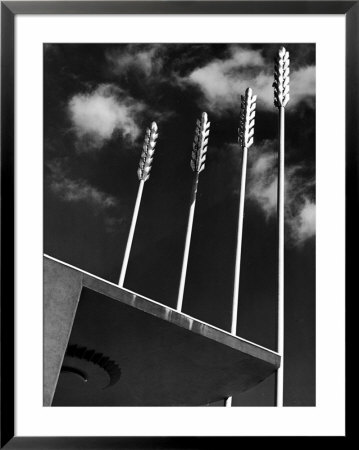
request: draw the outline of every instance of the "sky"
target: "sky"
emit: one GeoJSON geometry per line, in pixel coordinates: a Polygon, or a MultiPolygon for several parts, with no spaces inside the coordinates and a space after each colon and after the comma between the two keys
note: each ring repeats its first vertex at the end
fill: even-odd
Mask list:
{"type": "MultiPolygon", "coordinates": [[[[169,306],[176,307],[193,174],[189,164],[197,119],[206,111],[211,122],[205,171],[200,174],[183,305],[183,312],[210,324],[230,331],[242,158],[238,142],[240,99],[248,86],[258,95],[254,142],[248,153],[237,335],[276,351],[276,301],[277,301],[277,198],[278,111],[273,105],[273,60],[279,48],[283,44],[290,53],[290,101],[286,107],[286,182],[285,182],[285,406],[315,406],[315,44],[290,44],[280,43],[280,44],[44,44],[44,253],[117,284],[139,183],[136,175],[146,128],[156,120],[159,134],[150,177],[145,184],[124,287],[169,306]]],[[[275,403],[273,375],[255,388],[234,396],[232,406],[268,406],[275,403]]]]}

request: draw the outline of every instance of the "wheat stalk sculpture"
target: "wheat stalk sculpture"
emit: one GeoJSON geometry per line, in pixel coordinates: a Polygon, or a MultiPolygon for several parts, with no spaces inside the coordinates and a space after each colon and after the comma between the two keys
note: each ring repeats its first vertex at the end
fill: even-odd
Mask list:
{"type": "Polygon", "coordinates": [[[205,164],[208,142],[210,123],[208,121],[208,117],[207,113],[203,112],[202,115],[201,120],[197,120],[193,145],[193,148],[191,160],[191,167],[193,171],[199,174],[205,168],[205,164]]]}
{"type": "Polygon", "coordinates": [[[198,188],[199,174],[204,170],[208,145],[208,141],[210,128],[210,124],[207,113],[203,112],[200,120],[197,120],[194,139],[190,165],[195,175],[192,188],[188,221],[185,244],[180,281],[179,290],[177,301],[177,310],[181,311],[182,307],[184,291],[187,269],[189,252],[192,230],[196,201],[197,189],[198,188]]]}
{"type": "Polygon", "coordinates": [[[280,108],[285,108],[290,99],[289,88],[289,80],[290,82],[289,74],[290,70],[289,65],[290,65],[289,52],[284,48],[286,47],[281,47],[275,60],[274,75],[274,81],[273,85],[274,89],[274,103],[275,107],[280,108]]]}
{"type": "Polygon", "coordinates": [[[139,179],[139,186],[134,210],[124,256],[118,286],[123,287],[124,279],[125,279],[128,262],[138,215],[144,186],[144,183],[149,179],[153,158],[158,136],[158,128],[156,122],[152,122],[151,127],[146,129],[145,137],[137,174],[139,179]]]}
{"type": "Polygon", "coordinates": [[[281,357],[281,364],[277,371],[276,404],[279,407],[283,406],[283,391],[284,385],[283,381],[284,349],[284,192],[285,170],[285,108],[289,101],[289,66],[290,62],[289,57],[289,52],[283,47],[281,47],[275,60],[274,75],[274,106],[279,110],[279,139],[280,143],[279,147],[278,164],[277,213],[278,223],[278,291],[277,346],[277,350],[281,357]]]}
{"type": "Polygon", "coordinates": [[[147,128],[144,141],[141,157],[137,174],[140,181],[147,181],[150,175],[150,171],[152,166],[153,157],[158,136],[158,128],[156,122],[152,122],[151,128],[147,128]]]}

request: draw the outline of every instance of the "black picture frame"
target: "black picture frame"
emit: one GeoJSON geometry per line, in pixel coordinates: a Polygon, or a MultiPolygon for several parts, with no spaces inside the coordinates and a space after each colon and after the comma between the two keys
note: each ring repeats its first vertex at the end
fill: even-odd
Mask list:
{"type": "MultiPolygon", "coordinates": [[[[355,216],[355,209],[358,204],[359,94],[359,1],[199,1],[5,1],[1,2],[1,211],[1,435],[0,448],[13,449],[72,449],[167,448],[198,448],[221,445],[233,445],[233,440],[239,438],[171,437],[35,437],[15,436],[14,375],[14,214],[14,48],[15,17],[19,14],[326,14],[337,14],[345,16],[346,26],[346,243],[346,261],[347,269],[357,239],[358,221],[355,216]]],[[[346,283],[347,293],[351,289],[347,270],[346,283]]],[[[333,114],[335,109],[335,87],[333,87],[333,114]]]]}

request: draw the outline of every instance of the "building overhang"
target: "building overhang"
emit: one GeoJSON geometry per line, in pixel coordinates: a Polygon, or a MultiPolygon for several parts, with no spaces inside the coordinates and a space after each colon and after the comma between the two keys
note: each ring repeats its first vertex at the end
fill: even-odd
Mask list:
{"type": "Polygon", "coordinates": [[[272,374],[280,366],[280,356],[274,352],[149,299],[49,257],[44,256],[44,405],[56,406],[199,406],[214,402],[237,393],[250,389],[272,374]]]}

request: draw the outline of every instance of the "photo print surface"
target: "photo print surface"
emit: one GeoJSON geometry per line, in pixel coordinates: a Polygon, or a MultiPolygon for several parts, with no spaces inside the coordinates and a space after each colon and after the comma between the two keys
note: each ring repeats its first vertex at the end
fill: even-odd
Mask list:
{"type": "Polygon", "coordinates": [[[289,87],[289,101],[285,105],[285,132],[284,221],[284,358],[283,402],[284,406],[315,406],[315,44],[70,44],[48,43],[44,45],[44,310],[44,404],[58,406],[225,406],[275,406],[278,320],[278,157],[280,146],[280,105],[275,100],[283,103],[289,87]],[[273,86],[275,69],[281,87],[273,86]],[[282,65],[275,68],[275,59],[283,57],[282,65]]]}

